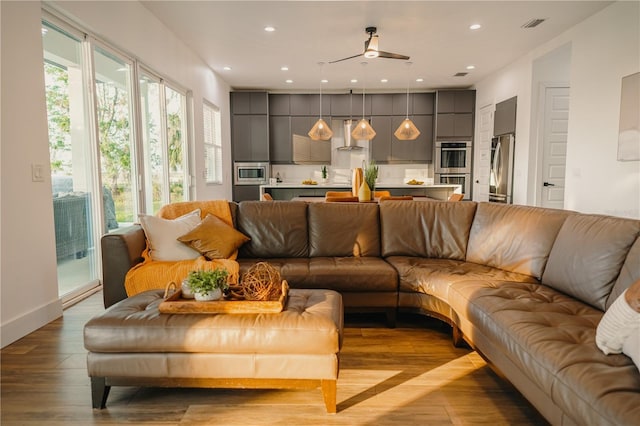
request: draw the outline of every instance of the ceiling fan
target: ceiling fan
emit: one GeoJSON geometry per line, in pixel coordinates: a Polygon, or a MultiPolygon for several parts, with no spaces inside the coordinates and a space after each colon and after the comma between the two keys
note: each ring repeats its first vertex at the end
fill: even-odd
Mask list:
{"type": "Polygon", "coordinates": [[[362,56],[369,59],[378,57],[383,58],[397,59],[404,60],[408,60],[411,58],[409,56],[393,53],[378,50],[378,42],[377,27],[368,27],[364,30],[369,34],[369,38],[364,43],[364,51],[360,54],[344,58],[329,62],[330,63],[334,63],[362,56]]]}

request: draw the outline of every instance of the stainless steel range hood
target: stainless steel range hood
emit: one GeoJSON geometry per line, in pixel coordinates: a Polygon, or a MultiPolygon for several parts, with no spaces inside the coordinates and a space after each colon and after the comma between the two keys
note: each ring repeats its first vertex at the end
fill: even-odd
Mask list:
{"type": "MultiPolygon", "coordinates": [[[[343,145],[337,148],[337,149],[341,151],[346,151],[361,150],[364,148],[357,145],[357,141],[353,140],[351,134],[353,122],[351,119],[343,120],[343,135],[344,141],[343,145]]],[[[333,120],[332,123],[333,124],[339,120],[333,120]]]]}

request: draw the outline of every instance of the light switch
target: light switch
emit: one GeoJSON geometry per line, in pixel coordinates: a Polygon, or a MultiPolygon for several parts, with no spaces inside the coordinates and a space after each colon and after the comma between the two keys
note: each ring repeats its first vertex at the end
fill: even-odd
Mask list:
{"type": "Polygon", "coordinates": [[[44,165],[40,164],[32,164],[31,169],[32,167],[32,181],[35,182],[44,182],[44,165]]]}

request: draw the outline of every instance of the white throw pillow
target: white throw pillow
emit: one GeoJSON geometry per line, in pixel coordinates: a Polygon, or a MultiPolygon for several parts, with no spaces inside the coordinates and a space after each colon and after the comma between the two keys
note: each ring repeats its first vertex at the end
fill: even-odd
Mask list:
{"type": "Polygon", "coordinates": [[[608,309],[598,325],[596,332],[596,344],[605,354],[616,353],[623,353],[631,358],[640,371],[640,313],[631,308],[625,299],[626,289],[608,309]]]}
{"type": "Polygon", "coordinates": [[[199,257],[200,253],[177,240],[178,237],[187,233],[200,224],[200,208],[187,214],[172,220],[160,218],[156,216],[146,215],[139,215],[141,225],[145,233],[149,246],[149,254],[152,260],[159,261],[174,261],[194,259],[199,257]]]}

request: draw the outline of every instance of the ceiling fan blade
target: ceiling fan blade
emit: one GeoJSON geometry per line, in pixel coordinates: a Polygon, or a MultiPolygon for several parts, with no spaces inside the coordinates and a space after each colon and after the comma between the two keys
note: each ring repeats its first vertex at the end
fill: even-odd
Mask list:
{"type": "Polygon", "coordinates": [[[333,61],[327,62],[330,64],[331,64],[343,61],[350,59],[352,59],[363,55],[363,53],[361,53],[356,55],[344,58],[333,61]]]}
{"type": "Polygon", "coordinates": [[[393,53],[381,51],[378,51],[378,57],[383,58],[398,59],[405,60],[409,60],[410,58],[409,56],[393,53]]]}

